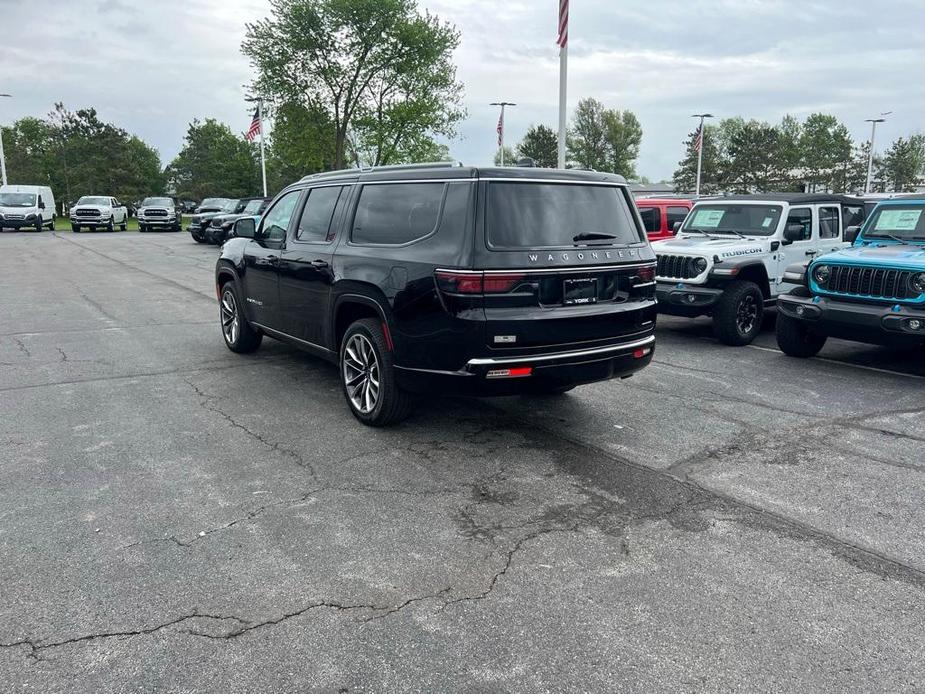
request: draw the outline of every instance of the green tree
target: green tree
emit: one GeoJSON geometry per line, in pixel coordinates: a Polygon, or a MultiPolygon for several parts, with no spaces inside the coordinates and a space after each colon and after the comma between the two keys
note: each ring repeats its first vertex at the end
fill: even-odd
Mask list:
{"type": "Polygon", "coordinates": [[[774,188],[775,179],[775,165],[773,155],[777,147],[778,135],[776,129],[766,123],[754,120],[731,119],[726,123],[725,162],[723,173],[724,188],[732,192],[741,193],[764,192],[774,188]]]}
{"type": "MultiPolygon", "coordinates": [[[[503,147],[504,157],[504,166],[510,167],[516,165],[517,159],[514,149],[508,146],[503,147]]],[[[501,157],[502,151],[499,147],[494,157],[494,166],[501,166],[501,157]]]]}
{"type": "Polygon", "coordinates": [[[583,168],[599,171],[605,171],[608,165],[609,156],[608,147],[608,125],[606,117],[606,109],[602,103],[593,98],[586,98],[580,100],[576,108],[568,134],[567,141],[569,159],[583,168]]]}
{"type": "Polygon", "coordinates": [[[271,16],[247,26],[242,50],[258,73],[253,89],[276,103],[300,103],[309,108],[326,108],[333,128],[335,168],[344,167],[348,153],[348,139],[352,139],[358,156],[378,164],[404,160],[432,147],[435,136],[455,137],[455,125],[465,115],[460,106],[462,87],[456,80],[452,54],[460,42],[457,30],[430,13],[420,14],[415,0],[271,0],[271,16]]]}
{"type": "MultiPolygon", "coordinates": [[[[719,127],[712,125],[705,125],[704,132],[701,183],[701,194],[708,195],[722,191],[720,177],[723,164],[721,154],[721,144],[719,140],[719,127]]],[[[684,144],[685,154],[673,176],[672,181],[679,192],[695,193],[698,161],[698,153],[696,145],[697,137],[697,128],[689,133],[688,137],[684,144]]]]}
{"type": "Polygon", "coordinates": [[[48,122],[32,117],[25,117],[14,123],[12,127],[2,127],[2,137],[4,148],[6,169],[10,183],[25,184],[51,184],[50,172],[53,168],[53,130],[48,122]]]}
{"type": "Polygon", "coordinates": [[[541,124],[530,127],[517,147],[517,156],[522,158],[529,157],[536,161],[537,166],[545,168],[556,168],[558,164],[558,136],[554,130],[541,124]]]}
{"type": "Polygon", "coordinates": [[[255,146],[248,143],[240,136],[234,134],[228,126],[213,119],[203,121],[195,120],[191,123],[186,134],[183,148],[168,168],[169,179],[179,197],[198,200],[208,197],[241,197],[259,194],[261,189],[259,163],[255,146]]]}
{"type": "Polygon", "coordinates": [[[272,194],[306,175],[331,169],[334,165],[335,155],[333,127],[326,110],[318,108],[309,108],[298,102],[288,102],[275,109],[273,116],[273,126],[266,149],[266,160],[268,183],[268,191],[272,194]]]}
{"type": "Polygon", "coordinates": [[[801,182],[801,170],[803,154],[801,147],[801,140],[803,129],[802,123],[794,116],[786,115],[776,127],[777,137],[774,151],[770,155],[772,166],[775,189],[780,191],[799,192],[801,182]]]}
{"type": "Polygon", "coordinates": [[[920,178],[925,172],[925,135],[916,134],[906,138],[899,137],[884,154],[880,173],[883,180],[891,187],[894,192],[905,192],[914,191],[920,178]]]}
{"type": "Polygon", "coordinates": [[[809,115],[804,123],[800,140],[800,147],[803,153],[803,173],[810,191],[823,190],[843,190],[846,184],[845,172],[852,153],[853,143],[848,129],[833,116],[819,113],[809,115]]]}
{"type": "Polygon", "coordinates": [[[633,112],[607,109],[602,103],[590,97],[579,101],[572,122],[567,141],[570,159],[583,168],[616,173],[631,179],[635,174],[635,162],[638,157],[642,136],[642,128],[633,112]]]}
{"type": "Polygon", "coordinates": [[[638,158],[642,137],[642,128],[636,116],[631,111],[607,110],[604,114],[604,121],[606,129],[607,147],[607,166],[605,170],[630,178],[636,177],[635,163],[638,158]]]}

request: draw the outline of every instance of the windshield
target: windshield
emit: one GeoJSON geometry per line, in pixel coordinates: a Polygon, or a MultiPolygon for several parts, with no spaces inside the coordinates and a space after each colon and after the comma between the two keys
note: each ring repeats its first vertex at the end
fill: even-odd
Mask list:
{"type": "Polygon", "coordinates": [[[238,200],[229,200],[222,206],[221,212],[226,213],[234,213],[238,212],[243,204],[238,200]]]}
{"type": "Polygon", "coordinates": [[[863,237],[868,239],[875,238],[889,238],[893,237],[904,240],[925,240],[925,202],[915,204],[903,205],[889,205],[875,210],[865,229],[863,237]]]}
{"type": "Polygon", "coordinates": [[[711,205],[696,205],[687,218],[681,230],[683,232],[705,232],[709,234],[735,234],[769,236],[775,234],[783,207],[778,205],[709,204],[711,205]]]}
{"type": "Polygon", "coordinates": [[[77,205],[84,205],[109,206],[110,202],[109,198],[102,197],[84,196],[79,199],[77,205]]]}
{"type": "Polygon", "coordinates": [[[224,198],[207,198],[202,201],[199,206],[200,209],[208,208],[213,209],[222,209],[229,201],[224,198]]]}
{"type": "Polygon", "coordinates": [[[152,206],[156,206],[173,207],[174,204],[171,198],[165,197],[151,197],[145,198],[142,202],[142,207],[152,206]]]}
{"type": "Polygon", "coordinates": [[[34,207],[36,204],[36,195],[27,193],[0,193],[0,206],[9,207],[34,207]]]}
{"type": "Polygon", "coordinates": [[[487,226],[488,247],[502,249],[532,248],[566,248],[623,245],[642,242],[623,191],[618,186],[548,183],[492,182],[488,185],[487,226]]]}
{"type": "Polygon", "coordinates": [[[251,200],[246,206],[243,211],[243,214],[256,214],[260,212],[264,202],[263,200],[251,200]]]}

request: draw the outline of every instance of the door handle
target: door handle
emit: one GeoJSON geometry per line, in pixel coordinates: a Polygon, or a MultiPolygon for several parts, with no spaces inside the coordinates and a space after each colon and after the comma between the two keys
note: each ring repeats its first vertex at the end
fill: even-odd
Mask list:
{"type": "Polygon", "coordinates": [[[813,256],[817,254],[819,252],[817,251],[806,251],[805,254],[807,256],[813,256]]]}
{"type": "Polygon", "coordinates": [[[312,266],[317,269],[325,269],[329,267],[329,265],[325,260],[317,259],[310,262],[312,266]]]}
{"type": "Polygon", "coordinates": [[[271,255],[272,256],[266,256],[262,258],[257,258],[256,264],[261,265],[267,265],[274,266],[279,264],[279,257],[271,255]]]}

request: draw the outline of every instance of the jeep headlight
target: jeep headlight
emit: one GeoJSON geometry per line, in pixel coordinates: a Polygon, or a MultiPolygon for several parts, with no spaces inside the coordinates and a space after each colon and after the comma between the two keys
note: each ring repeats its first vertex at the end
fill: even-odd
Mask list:
{"type": "Polygon", "coordinates": [[[695,258],[692,262],[691,266],[693,271],[695,275],[699,275],[706,271],[708,267],[708,261],[704,258],[695,258]]]}
{"type": "Polygon", "coordinates": [[[830,267],[826,265],[818,265],[813,270],[813,278],[819,286],[824,286],[828,282],[831,271],[830,267]]]}
{"type": "Polygon", "coordinates": [[[925,272],[921,272],[912,275],[910,279],[910,285],[912,289],[916,292],[921,293],[925,293],[925,272]]]}

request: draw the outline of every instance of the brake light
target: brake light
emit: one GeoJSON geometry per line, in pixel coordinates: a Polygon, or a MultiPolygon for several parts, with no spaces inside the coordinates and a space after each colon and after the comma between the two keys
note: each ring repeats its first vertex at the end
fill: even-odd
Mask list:
{"type": "Polygon", "coordinates": [[[637,273],[637,276],[641,283],[646,283],[654,281],[655,277],[655,268],[651,266],[640,267],[637,273]]]}
{"type": "Polygon", "coordinates": [[[633,357],[636,359],[640,359],[645,357],[652,353],[652,349],[648,347],[644,348],[636,349],[633,353],[633,357]]]}
{"type": "Polygon", "coordinates": [[[437,271],[435,274],[438,287],[441,291],[452,294],[482,294],[483,273],[469,273],[446,271],[437,271]]]}
{"type": "Polygon", "coordinates": [[[483,285],[483,289],[484,293],[505,293],[510,291],[521,282],[524,280],[524,274],[515,274],[492,274],[484,276],[483,285]]]}
{"type": "Polygon", "coordinates": [[[520,283],[526,276],[522,273],[488,274],[480,272],[470,272],[448,271],[438,270],[436,274],[437,283],[440,290],[452,294],[462,294],[471,295],[505,293],[510,291],[520,283]]]}

